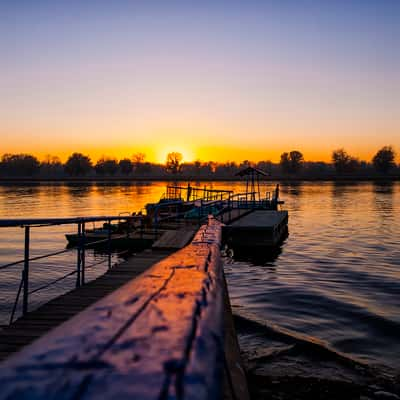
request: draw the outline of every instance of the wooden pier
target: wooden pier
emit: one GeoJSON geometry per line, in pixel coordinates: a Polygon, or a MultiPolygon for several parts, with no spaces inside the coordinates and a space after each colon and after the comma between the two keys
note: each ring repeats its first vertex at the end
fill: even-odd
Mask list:
{"type": "Polygon", "coordinates": [[[2,333],[3,357],[18,349],[23,348],[0,364],[0,399],[21,398],[50,399],[182,399],[220,399],[245,400],[249,398],[244,371],[241,367],[237,340],[235,335],[220,253],[222,224],[211,218],[208,224],[202,226],[190,244],[176,252],[153,250],[134,257],[112,269],[102,277],[51,302],[17,321],[2,333]]]}

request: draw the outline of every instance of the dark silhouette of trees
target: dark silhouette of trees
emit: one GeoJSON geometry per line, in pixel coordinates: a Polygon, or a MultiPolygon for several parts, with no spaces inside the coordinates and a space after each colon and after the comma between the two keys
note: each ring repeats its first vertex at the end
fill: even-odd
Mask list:
{"type": "Polygon", "coordinates": [[[347,173],[351,173],[358,169],[359,163],[358,159],[349,155],[343,148],[333,151],[332,156],[332,162],[335,168],[336,172],[340,174],[347,173]]]}
{"type": "Polygon", "coordinates": [[[59,157],[58,156],[54,156],[47,154],[49,155],[46,155],[41,163],[40,168],[40,175],[48,177],[61,176],[63,172],[63,165],[59,157]]]}
{"type": "Polygon", "coordinates": [[[177,152],[170,152],[172,153],[168,153],[166,161],[166,171],[171,173],[174,174],[181,172],[182,168],[182,164],[181,164],[183,157],[181,153],[177,152]]]}
{"type": "Polygon", "coordinates": [[[227,177],[231,177],[235,175],[239,170],[239,166],[234,162],[229,161],[225,163],[221,163],[216,166],[215,174],[218,176],[227,177]]]}
{"type": "Polygon", "coordinates": [[[116,160],[111,158],[101,157],[97,162],[94,168],[95,168],[96,174],[104,176],[105,175],[110,175],[112,176],[116,174],[118,170],[118,164],[116,160]]]}
{"type": "Polygon", "coordinates": [[[65,171],[68,175],[73,176],[83,176],[89,173],[92,168],[92,164],[91,159],[87,156],[80,153],[73,153],[68,159],[65,165],[65,171]]]}
{"type": "Polygon", "coordinates": [[[302,167],[304,162],[304,158],[302,153],[296,150],[294,150],[289,153],[285,152],[281,154],[280,163],[281,168],[283,172],[291,174],[294,174],[300,171],[302,167]]]}
{"type": "Polygon", "coordinates": [[[128,175],[132,173],[133,169],[133,164],[131,160],[127,158],[126,158],[119,160],[119,167],[121,174],[126,175],[128,175]]]}
{"type": "Polygon", "coordinates": [[[0,170],[4,175],[15,176],[32,176],[40,171],[40,162],[36,157],[29,154],[4,154],[1,161],[0,166],[0,170]]]}
{"type": "Polygon", "coordinates": [[[144,153],[140,152],[137,153],[133,154],[132,159],[132,160],[136,167],[137,165],[138,164],[144,163],[146,156],[144,153]]]}
{"type": "Polygon", "coordinates": [[[148,163],[145,162],[146,156],[145,154],[141,152],[138,152],[134,154],[133,153],[132,160],[134,166],[135,172],[139,174],[142,173],[148,172],[151,167],[149,168],[148,164],[147,166],[148,163]]]}
{"type": "Polygon", "coordinates": [[[392,169],[395,167],[395,157],[396,155],[394,150],[392,146],[384,146],[376,153],[372,160],[372,162],[375,168],[378,172],[387,173],[392,169]]]}
{"type": "Polygon", "coordinates": [[[267,161],[252,162],[246,159],[240,163],[204,161],[182,162],[183,156],[178,152],[172,152],[168,154],[165,163],[156,163],[145,161],[145,154],[139,152],[134,154],[131,159],[125,158],[119,160],[104,156],[93,166],[89,156],[74,152],[64,164],[57,156],[46,155],[40,163],[35,156],[28,154],[4,154],[0,159],[0,176],[4,178],[20,177],[30,177],[60,179],[70,176],[83,176],[89,174],[89,176],[111,176],[162,179],[167,178],[169,174],[175,175],[179,173],[182,179],[234,179],[235,175],[239,170],[251,165],[269,173],[274,177],[279,178],[287,174],[290,179],[294,177],[303,179],[331,179],[343,174],[343,179],[366,179],[379,177],[377,173],[387,174],[391,170],[396,178],[400,173],[400,167],[395,164],[396,153],[392,146],[385,146],[378,150],[370,162],[360,160],[350,155],[343,148],[332,151],[332,162],[328,163],[320,161],[305,161],[302,153],[296,150],[282,153],[279,164],[267,161]]]}

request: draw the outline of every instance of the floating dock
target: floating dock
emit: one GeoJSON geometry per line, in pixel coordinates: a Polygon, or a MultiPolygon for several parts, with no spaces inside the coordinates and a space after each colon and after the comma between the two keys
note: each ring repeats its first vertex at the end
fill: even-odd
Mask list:
{"type": "Polygon", "coordinates": [[[242,216],[231,223],[223,227],[223,243],[225,243],[230,247],[274,247],[280,244],[287,235],[288,211],[264,210],[254,210],[242,216]]]}

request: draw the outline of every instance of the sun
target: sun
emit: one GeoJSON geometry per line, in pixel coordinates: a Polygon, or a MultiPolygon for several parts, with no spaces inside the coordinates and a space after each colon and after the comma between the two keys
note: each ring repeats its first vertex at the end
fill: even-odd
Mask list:
{"type": "Polygon", "coordinates": [[[195,155],[193,151],[186,147],[179,145],[181,146],[174,146],[170,145],[172,146],[164,147],[158,151],[157,152],[156,157],[158,162],[164,164],[167,158],[167,155],[172,152],[177,152],[182,154],[182,162],[191,162],[195,160],[195,155]]]}

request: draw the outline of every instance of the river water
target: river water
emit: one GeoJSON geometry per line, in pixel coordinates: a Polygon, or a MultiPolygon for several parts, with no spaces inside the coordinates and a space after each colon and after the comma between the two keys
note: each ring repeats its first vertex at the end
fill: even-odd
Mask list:
{"type": "MultiPolygon", "coordinates": [[[[362,182],[358,183],[308,182],[291,183],[281,182],[281,196],[289,213],[289,237],[273,255],[267,252],[239,254],[225,260],[225,268],[233,310],[241,322],[247,321],[249,327],[252,322],[289,335],[296,335],[363,362],[396,370],[400,368],[400,183],[382,183],[362,182]]],[[[0,185],[0,218],[88,216],[86,215],[108,215],[141,210],[146,203],[157,201],[165,191],[165,182],[148,183],[36,184],[0,185]]],[[[47,260],[34,262],[31,268],[31,288],[38,287],[74,269],[76,254],[67,253],[47,260]]],[[[64,234],[76,228],[70,226],[50,228],[34,228],[32,232],[32,256],[62,249],[66,244],[64,234]]],[[[20,279],[21,266],[0,270],[0,323],[7,323],[20,279]]],[[[23,256],[23,232],[21,228],[0,230],[0,266],[23,256]]],[[[239,332],[240,344],[247,354],[271,345],[266,335],[245,328],[239,332]]],[[[32,308],[74,286],[74,277],[31,295],[32,308]]],[[[242,182],[207,182],[208,187],[241,191],[243,187],[242,182]]],[[[105,262],[89,270],[87,278],[92,279],[107,270],[105,262]]],[[[100,261],[104,255],[89,252],[89,261],[100,261]]],[[[119,261],[115,255],[113,262],[119,261]]]]}

